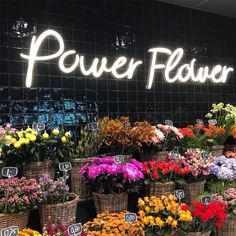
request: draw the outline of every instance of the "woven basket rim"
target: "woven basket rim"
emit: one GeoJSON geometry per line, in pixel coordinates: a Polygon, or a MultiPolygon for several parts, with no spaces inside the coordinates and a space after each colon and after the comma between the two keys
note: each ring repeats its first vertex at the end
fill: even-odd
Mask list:
{"type": "Polygon", "coordinates": [[[103,196],[101,197],[106,196],[117,196],[129,194],[127,192],[117,193],[112,193],[108,194],[100,193],[92,192],[92,194],[99,196],[103,196]]]}
{"type": "Polygon", "coordinates": [[[150,185],[172,185],[176,183],[173,181],[162,182],[156,181],[158,182],[150,182],[150,185]]]}
{"type": "Polygon", "coordinates": [[[25,166],[29,165],[43,163],[41,164],[49,163],[53,163],[53,161],[51,160],[46,160],[44,161],[38,161],[26,163],[25,166]]]}
{"type": "Polygon", "coordinates": [[[30,211],[28,210],[24,211],[23,211],[15,213],[7,213],[9,212],[6,213],[2,212],[1,214],[0,212],[0,216],[7,215],[22,215],[30,211]]]}
{"type": "Polygon", "coordinates": [[[39,207],[42,206],[45,208],[51,208],[53,206],[59,206],[57,207],[61,206],[70,205],[77,203],[79,200],[79,196],[77,194],[73,193],[69,193],[69,195],[74,197],[75,198],[69,201],[63,202],[65,203],[50,204],[40,204],[39,207]]]}
{"type": "Polygon", "coordinates": [[[79,158],[71,159],[71,163],[74,163],[72,162],[77,163],[84,162],[90,160],[88,161],[93,160],[91,159],[96,157],[88,157],[86,158],[79,158]]]}
{"type": "Polygon", "coordinates": [[[202,181],[195,182],[189,183],[182,184],[184,185],[182,186],[187,185],[193,185],[201,183],[201,184],[205,184],[206,182],[206,180],[204,180],[202,181]]]}

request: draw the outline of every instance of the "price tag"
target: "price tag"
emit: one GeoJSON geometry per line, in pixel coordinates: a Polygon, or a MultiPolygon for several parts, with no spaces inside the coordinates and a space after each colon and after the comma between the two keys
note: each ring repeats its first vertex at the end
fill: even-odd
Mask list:
{"type": "Polygon", "coordinates": [[[180,153],[179,154],[178,150],[174,150],[170,152],[171,156],[175,159],[177,159],[179,157],[180,153]]]}
{"type": "Polygon", "coordinates": [[[209,155],[209,153],[208,152],[204,152],[200,155],[202,155],[202,158],[207,159],[208,159],[209,155]]]}
{"type": "Polygon", "coordinates": [[[204,124],[203,120],[201,119],[197,119],[196,122],[197,124],[202,125],[204,124]]]}
{"type": "Polygon", "coordinates": [[[88,130],[93,131],[97,130],[98,128],[98,124],[95,122],[90,122],[92,123],[88,123],[87,128],[88,126],[88,130]]]}
{"type": "Polygon", "coordinates": [[[16,226],[11,226],[7,228],[5,228],[0,231],[1,233],[0,235],[3,236],[17,236],[19,231],[18,227],[16,226]]]}
{"type": "Polygon", "coordinates": [[[3,167],[1,171],[1,173],[3,177],[9,177],[7,178],[12,177],[13,177],[17,176],[18,172],[18,171],[17,167],[3,167]]]}
{"type": "Polygon", "coordinates": [[[208,119],[208,123],[211,125],[217,125],[217,120],[215,119],[210,119],[209,121],[208,119]]]}
{"type": "Polygon", "coordinates": [[[179,199],[183,199],[185,195],[184,196],[184,191],[179,189],[174,191],[174,195],[179,199]]]}
{"type": "Polygon", "coordinates": [[[118,163],[120,163],[124,162],[124,156],[122,155],[118,155],[114,156],[114,161],[118,163]]]}
{"type": "Polygon", "coordinates": [[[59,163],[59,170],[62,171],[68,171],[72,169],[72,166],[70,162],[61,162],[63,163],[59,163]]]}
{"type": "Polygon", "coordinates": [[[74,236],[79,235],[82,233],[82,224],[80,223],[75,223],[77,224],[70,225],[68,228],[68,233],[70,236],[74,236]]]}
{"type": "Polygon", "coordinates": [[[203,196],[201,200],[203,204],[208,204],[212,201],[211,200],[209,196],[204,196],[204,198],[203,196]]]}
{"type": "Polygon", "coordinates": [[[133,223],[137,221],[137,217],[136,213],[125,213],[124,218],[125,216],[125,221],[131,223],[133,223]]]}
{"type": "Polygon", "coordinates": [[[128,128],[129,126],[129,122],[125,122],[123,126],[125,127],[123,128],[128,128]]]}
{"type": "Polygon", "coordinates": [[[173,121],[171,120],[167,120],[169,119],[165,120],[165,125],[173,126],[173,121]]]}
{"type": "Polygon", "coordinates": [[[46,124],[42,123],[33,122],[32,127],[33,129],[37,131],[41,131],[45,130],[45,125],[46,124]]]}

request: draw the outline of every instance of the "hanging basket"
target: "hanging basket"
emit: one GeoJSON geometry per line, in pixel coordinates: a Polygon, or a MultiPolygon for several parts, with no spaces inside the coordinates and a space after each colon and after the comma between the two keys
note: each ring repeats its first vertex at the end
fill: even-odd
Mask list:
{"type": "Polygon", "coordinates": [[[72,193],[70,195],[72,199],[71,201],[63,202],[65,203],[53,204],[43,204],[39,206],[39,212],[41,225],[42,227],[47,223],[49,218],[56,224],[66,224],[70,222],[72,220],[76,218],[77,204],[79,200],[79,198],[76,194],[72,193]]]}
{"type": "Polygon", "coordinates": [[[216,236],[235,236],[236,234],[236,216],[233,216],[228,218],[227,217],[226,221],[223,222],[223,225],[221,229],[217,229],[215,233],[216,236]]]}
{"type": "Polygon", "coordinates": [[[149,196],[157,196],[173,194],[175,189],[175,182],[171,181],[167,182],[162,182],[164,183],[160,182],[150,183],[150,185],[148,185],[148,192],[149,196]]]}
{"type": "Polygon", "coordinates": [[[217,157],[223,155],[224,151],[224,145],[218,145],[214,146],[211,146],[210,145],[209,150],[212,154],[212,156],[217,157]]]}
{"type": "Polygon", "coordinates": [[[54,179],[55,177],[55,170],[53,161],[47,160],[49,161],[37,162],[32,162],[24,166],[23,167],[22,175],[29,179],[30,178],[34,178],[38,179],[44,175],[44,174],[48,174],[50,179],[54,179]]]}
{"type": "Polygon", "coordinates": [[[207,231],[209,232],[182,232],[184,233],[180,235],[187,236],[210,236],[211,235],[211,231],[207,231]]]}
{"type": "Polygon", "coordinates": [[[102,212],[107,211],[111,213],[114,212],[119,212],[123,210],[127,210],[128,202],[128,195],[126,192],[118,194],[115,193],[111,194],[104,194],[94,193],[93,191],[93,197],[96,210],[97,214],[101,213],[102,212]]]}
{"type": "Polygon", "coordinates": [[[201,182],[187,183],[181,186],[182,189],[184,190],[185,196],[183,200],[186,204],[191,205],[196,199],[199,195],[203,194],[205,185],[205,180],[201,182]]]}
{"type": "Polygon", "coordinates": [[[162,161],[166,161],[168,156],[168,153],[170,152],[166,151],[160,151],[162,152],[158,152],[154,154],[146,153],[140,154],[140,156],[141,162],[152,161],[158,161],[156,162],[162,161]]]}
{"type": "Polygon", "coordinates": [[[91,158],[79,158],[71,160],[72,167],[71,174],[71,178],[72,192],[76,193],[79,197],[80,198],[85,198],[92,197],[91,193],[91,189],[84,183],[83,182],[80,174],[80,170],[84,165],[92,160],[92,156],[91,158]]]}
{"type": "Polygon", "coordinates": [[[10,226],[16,226],[20,229],[19,230],[26,228],[27,226],[29,215],[29,211],[25,211],[27,212],[13,213],[0,213],[0,230],[4,228],[6,228],[10,226]]]}

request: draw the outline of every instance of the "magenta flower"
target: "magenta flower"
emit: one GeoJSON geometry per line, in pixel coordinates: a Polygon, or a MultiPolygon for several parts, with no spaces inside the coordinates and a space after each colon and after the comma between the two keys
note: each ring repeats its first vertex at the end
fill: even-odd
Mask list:
{"type": "Polygon", "coordinates": [[[99,176],[101,169],[100,171],[99,166],[93,165],[94,166],[90,166],[88,169],[88,178],[93,179],[94,179],[99,176]]]}

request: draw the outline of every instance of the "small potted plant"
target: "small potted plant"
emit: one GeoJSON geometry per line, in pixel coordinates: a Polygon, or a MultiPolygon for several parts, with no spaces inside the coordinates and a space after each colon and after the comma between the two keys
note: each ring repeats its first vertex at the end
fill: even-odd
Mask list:
{"type": "Polygon", "coordinates": [[[205,204],[198,202],[194,202],[193,205],[194,207],[192,213],[193,218],[192,221],[182,225],[181,228],[184,233],[185,236],[210,236],[211,232],[216,228],[221,228],[223,223],[226,219],[227,217],[226,213],[227,205],[224,203],[220,203],[210,202],[209,204],[205,204]]]}
{"type": "Polygon", "coordinates": [[[24,176],[20,179],[16,178],[2,179],[0,181],[0,229],[6,228],[12,225],[16,226],[20,229],[24,229],[27,225],[29,214],[29,210],[36,206],[37,202],[41,199],[37,192],[37,183],[35,179],[31,179],[27,180],[24,176]]]}
{"type": "Polygon", "coordinates": [[[138,207],[139,209],[138,214],[141,220],[144,225],[145,235],[150,236],[160,235],[163,236],[170,236],[175,234],[181,227],[183,223],[190,222],[192,221],[192,216],[187,205],[185,204],[179,204],[176,197],[171,194],[165,196],[163,195],[160,197],[153,196],[149,197],[139,198],[138,203],[138,207]]]}
{"type": "Polygon", "coordinates": [[[39,206],[38,205],[39,211],[41,224],[42,228],[48,221],[50,219],[56,224],[66,224],[76,217],[76,213],[77,205],[79,199],[77,195],[73,193],[69,193],[69,187],[70,186],[66,185],[65,178],[60,178],[55,181],[50,179],[48,175],[45,175],[39,179],[38,190],[38,194],[41,200],[39,206]]]}
{"type": "Polygon", "coordinates": [[[122,210],[126,210],[128,202],[128,192],[133,192],[138,190],[139,185],[139,181],[144,178],[142,171],[142,164],[137,161],[133,159],[130,164],[129,162],[124,164],[115,162],[112,157],[105,157],[101,158],[94,158],[91,162],[86,164],[85,166],[81,168],[80,172],[83,179],[91,188],[93,193],[93,197],[97,213],[100,213],[104,211],[114,212],[118,212],[122,210]]]}

